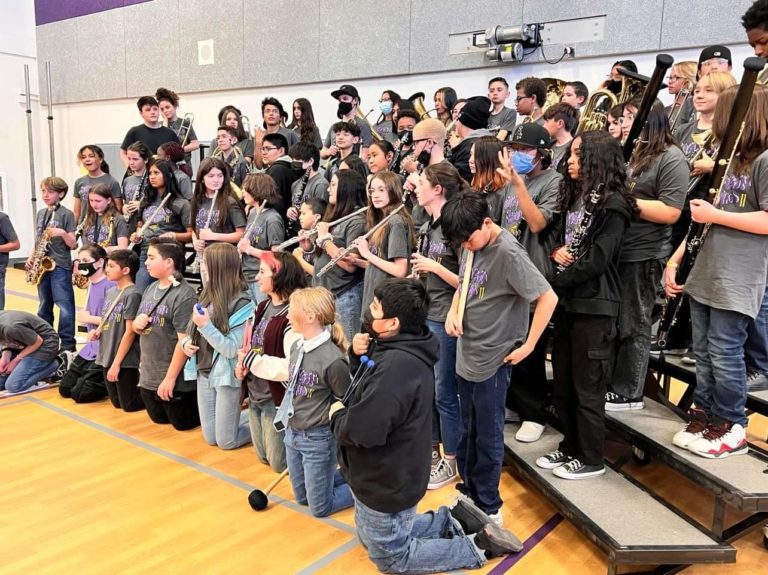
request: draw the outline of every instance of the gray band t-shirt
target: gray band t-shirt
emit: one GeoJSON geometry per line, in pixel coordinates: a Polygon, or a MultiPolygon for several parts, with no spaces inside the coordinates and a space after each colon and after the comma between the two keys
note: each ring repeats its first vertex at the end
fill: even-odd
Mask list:
{"type": "Polygon", "coordinates": [[[26,312],[9,310],[0,312],[0,343],[3,348],[9,348],[13,350],[20,351],[27,346],[32,345],[37,341],[37,336],[41,337],[43,341],[42,346],[28,356],[43,361],[50,361],[57,357],[60,342],[58,335],[52,326],[37,316],[26,312]]]}
{"type": "MultiPolygon", "coordinates": [[[[357,268],[352,272],[348,272],[336,264],[322,276],[318,277],[318,273],[331,259],[326,250],[320,250],[314,262],[314,285],[324,287],[331,291],[335,296],[341,293],[350,287],[363,280],[364,270],[357,268]]],[[[333,244],[343,250],[357,238],[365,234],[366,228],[365,214],[360,214],[348,220],[333,227],[330,231],[333,237],[333,244]]]]}
{"type": "MultiPolygon", "coordinates": [[[[121,292],[120,288],[114,287],[107,292],[103,310],[103,315],[110,312],[102,329],[98,354],[95,363],[109,370],[114,360],[121,342],[126,330],[126,320],[135,320],[142,298],[142,293],[135,285],[131,285],[121,292]],[[112,306],[117,298],[119,298],[113,309],[112,306]]],[[[127,354],[121,363],[121,368],[139,368],[139,336],[136,336],[127,354]]]]}
{"type": "MultiPolygon", "coordinates": [[[[458,274],[459,264],[459,255],[444,236],[439,219],[433,222],[429,221],[420,228],[420,237],[425,236],[424,240],[419,239],[426,244],[418,250],[424,255],[435,261],[453,273],[458,274]]],[[[428,273],[424,279],[429,299],[428,320],[440,322],[445,322],[456,289],[434,273],[428,273]]]]}
{"type": "MultiPolygon", "coordinates": [[[[694,266],[685,284],[685,291],[696,301],[717,309],[735,311],[755,319],[759,311],[765,290],[768,273],[768,235],[754,234],[719,225],[713,224],[710,229],[694,266]]],[[[719,208],[730,213],[746,213],[768,210],[768,150],[759,156],[753,164],[750,173],[727,176],[721,193],[719,208]]]]}
{"type": "MultiPolygon", "coordinates": [[[[45,228],[57,228],[62,229],[69,233],[75,231],[76,227],[75,220],[73,212],[60,205],[53,210],[45,208],[38,211],[36,219],[36,242],[40,240],[42,234],[45,228]]],[[[69,270],[72,266],[71,251],[62,237],[52,237],[47,252],[47,253],[60,268],[69,270]]]]}
{"type": "MultiPolygon", "coordinates": [[[[280,244],[285,238],[284,222],[279,213],[273,208],[267,208],[259,214],[257,209],[252,209],[248,216],[248,223],[246,227],[247,238],[252,246],[261,250],[269,250],[274,246],[280,244]]],[[[242,267],[246,281],[254,282],[260,266],[260,259],[254,256],[243,254],[242,267]]]]}
{"type": "MultiPolygon", "coordinates": [[[[409,259],[413,250],[410,228],[399,212],[390,219],[382,236],[381,245],[375,245],[369,237],[370,252],[387,261],[393,261],[399,258],[409,259]]],[[[373,301],[375,288],[383,281],[392,276],[371,263],[365,268],[362,304],[362,315],[373,301]]]]}
{"type": "Polygon", "coordinates": [[[491,114],[488,120],[488,129],[491,130],[496,128],[510,132],[515,128],[517,116],[516,110],[508,107],[504,106],[498,114],[491,114]]]}
{"type": "MultiPolygon", "coordinates": [[[[9,216],[3,212],[0,212],[0,244],[3,244],[18,240],[18,237],[9,216]]],[[[9,259],[9,252],[2,252],[0,255],[0,267],[7,266],[9,259]]]]}
{"type": "MultiPolygon", "coordinates": [[[[463,324],[463,334],[458,341],[456,373],[469,382],[481,382],[491,378],[503,363],[503,358],[525,340],[528,331],[530,303],[551,289],[548,283],[531,261],[522,245],[507,231],[502,229],[497,238],[483,249],[475,253],[470,277],[463,324]]],[[[466,250],[462,255],[459,273],[459,294],[463,284],[463,272],[467,256],[466,250]]]]}

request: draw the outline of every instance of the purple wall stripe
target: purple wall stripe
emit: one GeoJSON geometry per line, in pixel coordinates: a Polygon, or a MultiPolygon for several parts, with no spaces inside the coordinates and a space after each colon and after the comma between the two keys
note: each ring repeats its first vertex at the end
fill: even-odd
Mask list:
{"type": "Polygon", "coordinates": [[[147,2],[152,0],[35,0],[35,7],[36,25],[38,26],[58,21],[74,18],[85,15],[142,3],[147,2]]]}
{"type": "Polygon", "coordinates": [[[553,516],[523,543],[523,549],[519,552],[515,554],[507,556],[504,560],[493,568],[487,575],[501,575],[505,573],[510,569],[538,544],[545,537],[557,527],[563,521],[563,516],[558,513],[553,516]]]}

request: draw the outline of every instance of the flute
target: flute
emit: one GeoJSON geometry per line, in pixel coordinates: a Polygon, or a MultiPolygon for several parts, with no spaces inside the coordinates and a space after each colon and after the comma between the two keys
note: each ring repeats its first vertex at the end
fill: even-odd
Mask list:
{"type": "MultiPolygon", "coordinates": [[[[203,256],[203,251],[199,249],[196,253],[195,258],[193,262],[191,267],[190,272],[194,274],[199,274],[202,262],[203,256]]],[[[205,226],[201,229],[209,229],[215,205],[219,191],[217,188],[214,193],[210,207],[207,216],[205,226]]]]}
{"type": "MultiPolygon", "coordinates": [[[[318,233],[317,228],[306,231],[308,232],[302,236],[298,236],[287,240],[276,246],[276,251],[281,251],[288,247],[300,242],[301,240],[314,238],[318,233]]],[[[366,206],[338,219],[333,221],[328,224],[330,228],[349,220],[358,215],[367,211],[368,207],[366,206]]]]}
{"type": "MultiPolygon", "coordinates": [[[[259,206],[255,207],[256,213],[253,220],[246,228],[244,232],[243,239],[247,239],[250,244],[251,239],[251,235],[256,225],[259,215],[262,213],[266,206],[267,201],[265,198],[259,206]]],[[[240,252],[241,260],[244,254],[245,256],[244,252],[240,252]]]]}
{"type": "Polygon", "coordinates": [[[119,302],[126,288],[122,288],[111,305],[103,316],[101,321],[97,327],[92,333],[93,335],[91,336],[94,340],[99,338],[104,327],[108,321],[111,314],[114,310],[119,302]]]}
{"type": "Polygon", "coordinates": [[[459,298],[457,313],[457,323],[463,327],[463,321],[468,295],[472,269],[475,252],[468,250],[465,262],[465,267],[463,271],[461,288],[459,298]]]}
{"type": "Polygon", "coordinates": [[[170,194],[166,193],[161,202],[155,209],[147,220],[142,226],[136,233],[138,240],[134,242],[129,243],[128,248],[130,250],[132,250],[134,246],[142,240],[144,234],[148,228],[169,198],[170,198],[170,194]]]}
{"type": "MultiPolygon", "coordinates": [[[[336,265],[337,262],[348,255],[352,250],[357,249],[353,246],[349,246],[343,249],[322,268],[318,272],[316,277],[321,277],[336,265]]],[[[389,215],[384,218],[361,237],[366,240],[374,233],[388,223],[389,220],[400,211],[405,208],[405,203],[401,203],[398,207],[393,210],[389,215]]]]}

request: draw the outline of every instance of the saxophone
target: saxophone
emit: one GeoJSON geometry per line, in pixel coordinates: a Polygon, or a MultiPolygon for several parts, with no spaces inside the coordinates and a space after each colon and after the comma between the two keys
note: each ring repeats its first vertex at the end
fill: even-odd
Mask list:
{"type": "Polygon", "coordinates": [[[45,255],[50,244],[51,238],[51,234],[50,229],[46,228],[42,233],[35,247],[32,257],[31,264],[26,273],[26,283],[30,285],[39,285],[42,278],[45,273],[52,270],[56,267],[55,261],[50,257],[45,255]]]}

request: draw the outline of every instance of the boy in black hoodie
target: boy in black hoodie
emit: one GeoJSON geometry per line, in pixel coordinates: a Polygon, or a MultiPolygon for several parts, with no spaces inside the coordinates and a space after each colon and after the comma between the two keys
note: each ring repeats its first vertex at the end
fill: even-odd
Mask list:
{"type": "Polygon", "coordinates": [[[280,204],[277,209],[285,221],[287,208],[291,205],[291,185],[300,177],[303,172],[294,171],[292,165],[292,158],[288,155],[288,143],[285,137],[279,133],[264,135],[261,151],[263,165],[266,165],[266,173],[274,180],[279,192],[280,204]]]}
{"type": "Polygon", "coordinates": [[[466,499],[461,499],[453,509],[442,507],[432,513],[416,514],[416,505],[426,492],[431,466],[431,425],[434,384],[434,366],[438,358],[438,341],[425,325],[428,301],[424,286],[416,280],[392,278],[378,286],[366,317],[366,334],[356,334],[350,352],[350,368],[355,377],[343,402],[333,403],[330,411],[331,427],[339,446],[338,455],[341,470],[355,497],[355,521],[358,534],[371,559],[380,571],[390,573],[425,573],[483,566],[486,553],[494,556],[519,550],[523,547],[512,534],[494,525],[490,519],[466,499]],[[361,357],[366,353],[375,364],[361,367],[361,357]]]}
{"type": "Polygon", "coordinates": [[[585,132],[573,140],[567,162],[567,173],[559,200],[562,217],[560,234],[564,241],[551,255],[558,268],[551,283],[560,297],[560,306],[556,317],[553,353],[554,385],[554,402],[564,435],[558,449],[537,459],[536,464],[563,479],[583,479],[604,474],[603,449],[605,431],[604,414],[604,398],[617,332],[617,319],[621,298],[618,264],[623,239],[631,218],[634,204],[627,194],[625,165],[620,145],[606,132],[585,132]]]}

